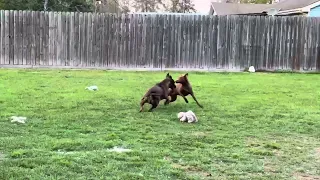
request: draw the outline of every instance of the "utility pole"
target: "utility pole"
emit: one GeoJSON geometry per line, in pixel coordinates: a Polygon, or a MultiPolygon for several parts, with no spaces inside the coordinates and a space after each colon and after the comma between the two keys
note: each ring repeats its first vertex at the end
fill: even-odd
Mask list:
{"type": "MultiPolygon", "coordinates": [[[[95,13],[96,13],[97,7],[97,2],[100,6],[101,4],[101,0],[93,0],[95,13]]],[[[106,2],[106,4],[107,4],[107,3],[106,2]]]]}
{"type": "Polygon", "coordinates": [[[48,0],[44,0],[44,11],[47,11],[48,0]]]}
{"type": "Polygon", "coordinates": [[[182,0],[182,11],[184,14],[186,10],[185,5],[186,7],[186,0],[182,0]]]}

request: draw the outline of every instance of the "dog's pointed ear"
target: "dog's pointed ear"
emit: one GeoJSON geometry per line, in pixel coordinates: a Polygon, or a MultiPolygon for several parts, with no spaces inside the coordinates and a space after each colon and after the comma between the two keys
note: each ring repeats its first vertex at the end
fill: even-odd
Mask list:
{"type": "Polygon", "coordinates": [[[188,76],[188,73],[187,73],[183,76],[188,76]]]}
{"type": "Polygon", "coordinates": [[[169,77],[170,75],[168,72],[166,76],[169,77]]]}

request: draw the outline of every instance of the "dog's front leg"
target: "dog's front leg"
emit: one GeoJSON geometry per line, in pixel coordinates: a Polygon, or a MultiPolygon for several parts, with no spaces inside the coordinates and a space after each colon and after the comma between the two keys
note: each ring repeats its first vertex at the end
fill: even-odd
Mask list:
{"type": "Polygon", "coordinates": [[[193,93],[191,93],[191,95],[196,102],[199,107],[202,108],[204,107],[197,101],[197,100],[193,93]]]}
{"type": "Polygon", "coordinates": [[[170,97],[168,92],[166,90],[164,93],[164,97],[166,100],[164,104],[164,105],[168,105],[171,99],[171,97],[170,97]]]}
{"type": "Polygon", "coordinates": [[[187,104],[188,102],[188,101],[186,97],[181,93],[179,91],[179,95],[182,97],[183,97],[184,100],[187,104]]]}

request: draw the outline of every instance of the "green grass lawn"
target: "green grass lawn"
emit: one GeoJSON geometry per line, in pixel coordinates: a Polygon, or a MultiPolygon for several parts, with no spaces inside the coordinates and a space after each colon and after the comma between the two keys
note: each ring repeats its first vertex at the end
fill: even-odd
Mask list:
{"type": "MultiPolygon", "coordinates": [[[[205,107],[200,109],[189,95],[189,105],[179,96],[177,101],[165,107],[162,101],[154,112],[139,112],[139,101],[148,88],[165,78],[166,72],[128,72],[106,71],[28,70],[1,70],[0,77],[0,179],[155,179],[287,179],[320,178],[320,74],[268,73],[188,73],[197,99],[205,107]],[[193,110],[200,121],[194,124],[182,123],[177,119],[177,112],[193,110]],[[10,123],[10,116],[27,116],[27,124],[10,123]],[[108,150],[116,146],[131,149],[131,152],[117,153],[108,150]],[[98,85],[99,91],[84,90],[89,85],[98,85]]],[[[175,80],[181,73],[172,72],[172,76],[175,80]]],[[[145,111],[151,106],[146,104],[145,111]]]]}

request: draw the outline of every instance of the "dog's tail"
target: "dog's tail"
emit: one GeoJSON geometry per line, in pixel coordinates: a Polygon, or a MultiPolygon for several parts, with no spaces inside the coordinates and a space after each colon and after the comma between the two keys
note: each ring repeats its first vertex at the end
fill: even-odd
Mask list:
{"type": "Polygon", "coordinates": [[[160,98],[160,95],[156,93],[148,91],[142,98],[141,101],[145,100],[146,99],[150,99],[151,100],[155,98],[160,98]]]}
{"type": "Polygon", "coordinates": [[[140,99],[143,100],[147,97],[150,96],[151,92],[149,91],[151,90],[147,91],[145,95],[140,99]]]}
{"type": "Polygon", "coordinates": [[[142,98],[141,100],[143,100],[143,99],[151,97],[151,98],[154,97],[161,96],[159,94],[151,92],[148,91],[142,98]]]}

